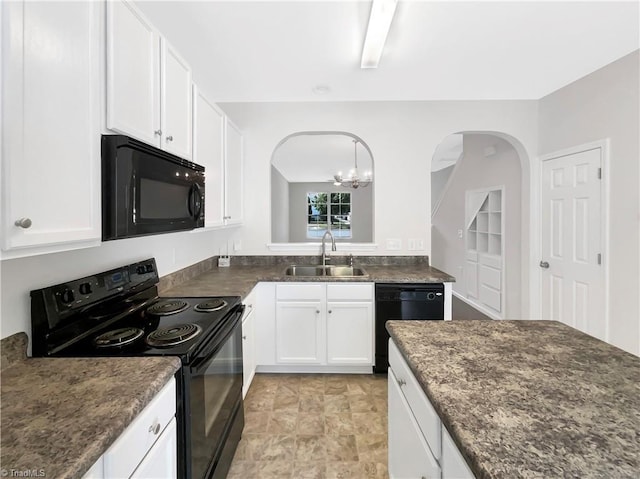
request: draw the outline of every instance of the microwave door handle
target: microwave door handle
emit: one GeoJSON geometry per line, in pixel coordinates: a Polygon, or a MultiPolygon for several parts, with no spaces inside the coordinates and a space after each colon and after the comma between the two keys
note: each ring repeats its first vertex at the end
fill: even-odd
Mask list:
{"type": "Polygon", "coordinates": [[[189,213],[195,221],[199,218],[202,208],[202,200],[201,189],[199,185],[194,183],[189,191],[188,206],[189,213]]]}

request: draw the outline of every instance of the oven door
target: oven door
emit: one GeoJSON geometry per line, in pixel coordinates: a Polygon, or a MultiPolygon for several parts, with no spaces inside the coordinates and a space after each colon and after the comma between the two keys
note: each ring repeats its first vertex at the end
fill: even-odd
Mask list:
{"type": "MultiPolygon", "coordinates": [[[[243,426],[242,405],[242,385],[243,379],[241,318],[244,307],[242,306],[235,310],[223,329],[197,356],[189,368],[189,388],[188,393],[189,411],[187,436],[190,440],[186,458],[187,462],[186,478],[197,479],[212,477],[214,470],[228,468],[231,464],[219,464],[225,461],[230,445],[234,452],[239,439],[238,428],[243,426]],[[236,444],[231,445],[224,444],[229,440],[235,440],[236,444]],[[238,427],[238,421],[242,422],[238,427]]],[[[217,477],[219,471],[214,471],[217,477]]]]}

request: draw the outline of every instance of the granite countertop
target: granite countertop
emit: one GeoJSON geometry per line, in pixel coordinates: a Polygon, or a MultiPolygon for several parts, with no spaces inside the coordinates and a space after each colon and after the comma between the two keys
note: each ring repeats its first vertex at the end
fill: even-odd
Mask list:
{"type": "MultiPolygon", "coordinates": [[[[355,266],[362,267],[368,275],[353,277],[339,277],[323,276],[309,277],[284,275],[288,263],[249,265],[236,265],[220,268],[216,267],[200,274],[195,278],[161,289],[160,294],[165,297],[196,296],[215,296],[238,295],[244,298],[260,281],[277,282],[340,282],[415,283],[435,283],[456,281],[453,277],[424,263],[397,265],[365,264],[356,262],[355,266]]],[[[305,264],[300,261],[291,260],[291,264],[305,264]]]]}
{"type": "Polygon", "coordinates": [[[640,478],[640,358],[560,323],[552,321],[388,321],[387,328],[477,478],[640,478]]]}
{"type": "Polygon", "coordinates": [[[82,477],[177,371],[181,365],[178,357],[118,358],[26,358],[27,337],[23,332],[2,340],[2,356],[0,465],[3,477],[27,470],[55,479],[82,477]]]}

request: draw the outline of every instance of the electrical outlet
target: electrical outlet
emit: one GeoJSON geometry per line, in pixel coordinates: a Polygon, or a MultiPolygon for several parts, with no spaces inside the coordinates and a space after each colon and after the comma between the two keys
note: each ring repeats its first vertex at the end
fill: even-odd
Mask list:
{"type": "Polygon", "coordinates": [[[422,239],[415,239],[415,250],[421,251],[425,249],[424,244],[424,240],[422,239]]]}
{"type": "Polygon", "coordinates": [[[457,231],[457,235],[459,239],[462,239],[463,237],[463,231],[462,229],[458,229],[457,231]]]}
{"type": "Polygon", "coordinates": [[[400,239],[387,239],[386,244],[386,249],[389,250],[401,250],[402,248],[402,240],[400,239]]]}
{"type": "Polygon", "coordinates": [[[408,249],[409,251],[413,251],[416,250],[416,240],[414,239],[408,239],[408,249]]]}
{"type": "Polygon", "coordinates": [[[241,240],[234,240],[233,245],[233,250],[236,251],[241,251],[242,249],[242,244],[241,240]]]}

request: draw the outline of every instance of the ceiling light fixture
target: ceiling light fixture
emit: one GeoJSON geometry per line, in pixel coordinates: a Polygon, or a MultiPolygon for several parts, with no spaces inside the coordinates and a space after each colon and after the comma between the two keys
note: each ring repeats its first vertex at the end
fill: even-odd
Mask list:
{"type": "Polygon", "coordinates": [[[394,16],[397,4],[397,0],[373,0],[361,59],[361,68],[377,68],[379,63],[386,40],[392,20],[394,16]]]}
{"type": "Polygon", "coordinates": [[[351,170],[347,179],[344,179],[340,171],[334,175],[334,185],[337,186],[349,187],[355,189],[369,186],[372,182],[372,172],[370,171],[365,172],[364,177],[360,178],[358,170],[357,155],[357,148],[358,140],[354,138],[354,155],[355,167],[351,170]]]}

